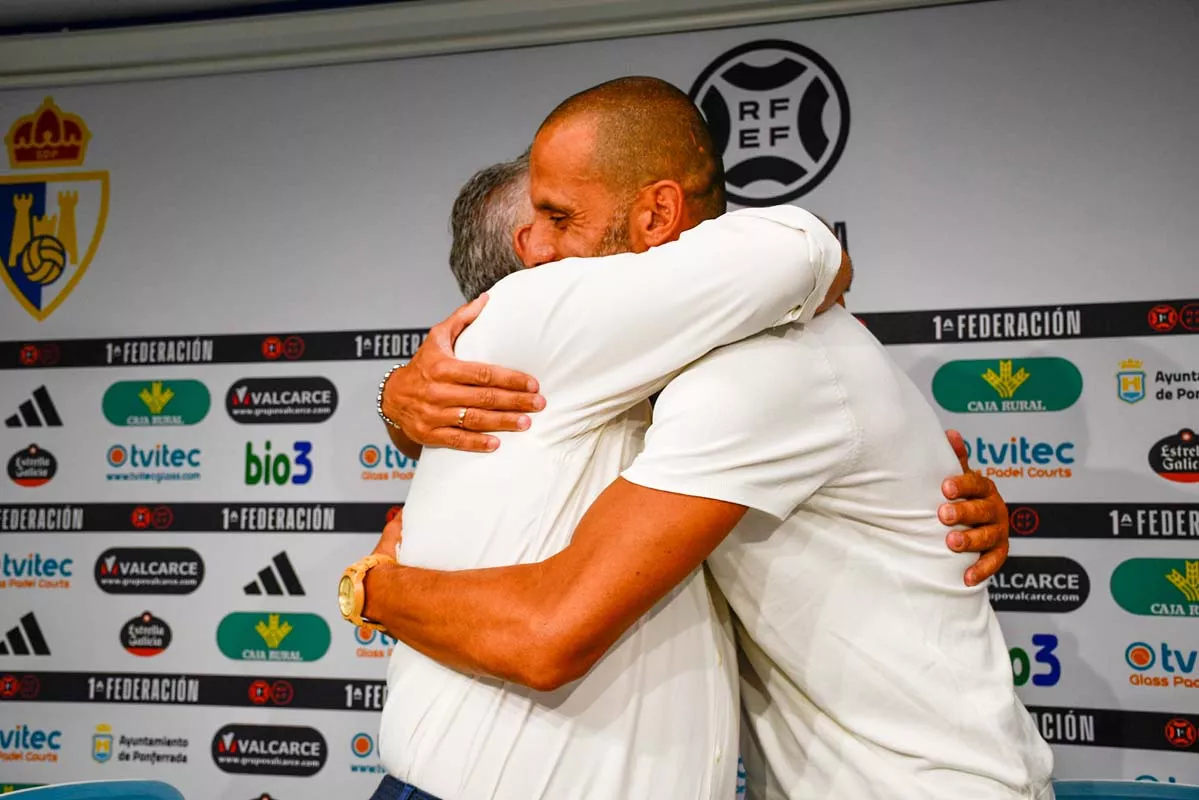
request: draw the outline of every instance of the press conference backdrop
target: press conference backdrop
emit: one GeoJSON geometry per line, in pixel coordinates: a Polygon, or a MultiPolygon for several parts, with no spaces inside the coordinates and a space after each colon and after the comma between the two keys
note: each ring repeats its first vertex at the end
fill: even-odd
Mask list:
{"type": "Polygon", "coordinates": [[[631,72],[661,76],[692,92],[723,147],[731,196],[739,206],[793,201],[834,220],[858,267],[850,303],[971,447],[974,464],[998,482],[1012,510],[1012,557],[990,589],[1008,639],[1016,685],[1057,755],[1057,775],[1199,783],[1199,346],[1199,162],[1194,153],[1197,14],[1184,0],[1034,2],[1026,0],[666,36],[313,69],[0,94],[9,161],[0,175],[0,256],[7,290],[0,299],[0,439],[8,472],[0,482],[0,784],[143,776],[166,780],[194,799],[365,797],[378,779],[377,736],[389,639],[358,633],[337,616],[333,589],[342,567],[368,551],[418,466],[390,447],[374,411],[374,387],[385,368],[406,358],[459,299],[446,267],[448,210],[458,187],[475,169],[522,151],[542,117],[567,94],[631,72]]]}

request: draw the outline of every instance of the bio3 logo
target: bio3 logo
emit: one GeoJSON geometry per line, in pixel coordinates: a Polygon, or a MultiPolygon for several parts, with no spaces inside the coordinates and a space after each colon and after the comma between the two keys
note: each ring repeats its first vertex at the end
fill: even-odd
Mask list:
{"type": "Polygon", "coordinates": [[[1035,686],[1047,687],[1057,685],[1061,677],[1062,667],[1056,652],[1059,642],[1057,635],[1041,633],[1033,635],[1031,639],[1031,657],[1029,651],[1020,647],[1014,647],[1009,650],[1013,671],[1014,686],[1023,686],[1030,682],[1035,686]]]}
{"type": "Polygon", "coordinates": [[[292,443],[292,455],[274,450],[272,441],[268,441],[262,446],[260,456],[253,442],[247,442],[245,448],[245,471],[244,476],[246,485],[269,485],[284,486],[289,484],[300,485],[306,484],[312,479],[313,467],[310,457],[313,447],[310,441],[296,441],[292,443]]]}

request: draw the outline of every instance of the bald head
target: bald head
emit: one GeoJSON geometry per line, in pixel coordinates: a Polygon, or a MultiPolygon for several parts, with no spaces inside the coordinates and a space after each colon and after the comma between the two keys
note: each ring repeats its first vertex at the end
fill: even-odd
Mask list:
{"type": "Polygon", "coordinates": [[[592,170],[621,197],[628,198],[645,186],[664,179],[678,182],[685,194],[690,213],[697,221],[718,216],[725,211],[723,168],[707,127],[698,109],[683,92],[665,81],[650,77],[625,77],[606,82],[570,97],[551,112],[538,131],[539,137],[565,125],[583,125],[594,129],[594,146],[590,155],[592,170]]]}

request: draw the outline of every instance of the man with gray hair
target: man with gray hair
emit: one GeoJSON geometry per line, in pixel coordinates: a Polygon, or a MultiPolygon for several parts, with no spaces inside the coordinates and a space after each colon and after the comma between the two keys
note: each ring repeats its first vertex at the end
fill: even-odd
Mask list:
{"type": "Polygon", "coordinates": [[[512,247],[513,232],[532,221],[532,209],[528,199],[528,152],[516,159],[496,164],[479,171],[464,184],[453,206],[451,217],[452,242],[449,260],[451,270],[464,297],[472,301],[509,274],[525,268],[512,247]]]}

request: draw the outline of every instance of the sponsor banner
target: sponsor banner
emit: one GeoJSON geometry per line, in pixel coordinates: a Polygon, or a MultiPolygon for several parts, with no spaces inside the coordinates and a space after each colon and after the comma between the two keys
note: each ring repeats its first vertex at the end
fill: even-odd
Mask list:
{"type": "Polygon", "coordinates": [[[338,396],[334,383],[323,377],[280,377],[276,378],[243,378],[233,384],[226,394],[226,411],[235,422],[246,424],[319,423],[331,417],[337,408],[338,396]]]}
{"type": "Polygon", "coordinates": [[[1186,504],[1080,503],[1021,503],[1008,501],[1012,537],[1067,539],[1104,539],[1194,542],[1199,538],[1199,503],[1186,504]]]}
{"type": "Polygon", "coordinates": [[[327,652],[331,642],[331,632],[325,620],[315,614],[300,613],[236,612],[226,616],[219,625],[216,636],[218,647],[225,656],[234,660],[282,662],[306,662],[319,660],[327,652]]]}
{"type": "Polygon", "coordinates": [[[74,568],[74,559],[49,557],[38,552],[20,553],[6,553],[0,554],[0,589],[70,589],[74,568]]]}
{"type": "Polygon", "coordinates": [[[1199,438],[1192,429],[1182,429],[1177,433],[1166,437],[1155,443],[1149,452],[1148,461],[1151,469],[1161,477],[1167,480],[1180,483],[1199,483],[1199,438]]]}
{"type": "Polygon", "coordinates": [[[973,466],[986,477],[996,479],[1060,480],[1075,477],[1072,468],[1076,461],[1075,442],[1054,439],[1045,441],[1020,435],[997,439],[964,436],[964,442],[973,466]]]}
{"type": "Polygon", "coordinates": [[[223,727],[214,735],[211,748],[212,758],[217,767],[225,772],[239,774],[263,774],[297,776],[311,776],[320,771],[327,759],[327,744],[322,734],[314,728],[297,726],[229,724],[223,727]]]}
{"type": "Polygon", "coordinates": [[[102,402],[102,410],[106,419],[114,425],[136,427],[193,425],[204,419],[211,405],[211,398],[207,387],[199,381],[187,379],[173,380],[164,379],[148,381],[121,381],[113,384],[106,390],[102,402]]]}
{"type": "Polygon", "coordinates": [[[7,464],[7,473],[10,480],[17,485],[28,488],[43,486],[51,480],[57,472],[57,460],[53,454],[35,444],[31,444],[12,455],[7,464]]]}
{"type": "Polygon", "coordinates": [[[148,657],[160,654],[170,645],[172,638],[171,628],[166,622],[147,611],[129,621],[121,628],[120,639],[122,647],[132,654],[141,657],[148,657]]]}
{"type": "Polygon", "coordinates": [[[1178,647],[1176,641],[1132,641],[1124,651],[1124,662],[1134,671],[1128,675],[1130,685],[1155,689],[1199,689],[1199,651],[1186,646],[1178,647]]]}
{"type": "Polygon", "coordinates": [[[106,723],[98,724],[92,737],[92,759],[98,763],[107,763],[114,760],[118,762],[143,764],[152,766],[188,764],[188,743],[187,738],[156,735],[131,735],[122,733],[114,735],[113,728],[106,723]]]}
{"type": "Polygon", "coordinates": [[[203,581],[205,570],[204,561],[194,549],[186,548],[121,547],[108,549],[99,556],[94,567],[94,577],[100,589],[109,594],[153,594],[180,595],[193,593],[203,581]]]}
{"type": "Polygon", "coordinates": [[[882,343],[887,345],[993,341],[1008,341],[1181,335],[1199,333],[1199,298],[1181,300],[1145,301],[1039,306],[864,313],[856,315],[882,343]]]}
{"type": "Polygon", "coordinates": [[[1028,710],[1033,717],[1041,734],[1049,744],[1123,748],[1179,752],[1199,752],[1196,733],[1199,715],[1110,709],[1064,708],[1028,706],[1028,710]]]}
{"type": "Polygon", "coordinates": [[[9,668],[0,663],[0,703],[101,703],[143,705],[288,708],[304,710],[344,710],[378,712],[382,710],[387,693],[385,680],[204,674],[125,673],[32,671],[9,668]]]}
{"type": "Polygon", "coordinates": [[[118,367],[187,364],[267,363],[278,361],[350,361],[368,359],[410,359],[427,335],[427,328],[410,329],[250,334],[230,334],[112,339],[107,338],[0,342],[0,369],[67,367],[118,367]]]}
{"type": "Polygon", "coordinates": [[[1175,403],[1189,403],[1199,400],[1199,370],[1172,370],[1152,369],[1139,359],[1125,359],[1119,363],[1119,370],[1116,374],[1117,396],[1126,403],[1135,404],[1145,400],[1175,403]]]}
{"type": "Polygon", "coordinates": [[[378,756],[373,737],[365,732],[359,732],[352,736],[350,742],[350,751],[356,761],[350,763],[350,773],[386,774],[386,770],[378,760],[378,756]]]}
{"type": "Polygon", "coordinates": [[[1083,388],[1082,375],[1073,363],[1063,358],[1044,357],[1036,358],[985,360],[961,360],[948,362],[938,369],[932,381],[932,394],[940,406],[954,413],[1007,413],[1059,411],[1070,407],[1080,398],[1083,388]]]}
{"type": "Polygon", "coordinates": [[[1116,568],[1111,577],[1111,593],[1117,604],[1129,613],[1144,616],[1184,618],[1199,620],[1199,560],[1148,558],[1137,558],[1125,561],[1116,568]]]}
{"type": "Polygon", "coordinates": [[[0,505],[0,532],[135,532],[154,533],[168,530],[192,533],[244,532],[319,533],[379,533],[404,503],[361,502],[313,503],[241,503],[185,502],[168,504],[108,503],[90,503],[70,505],[40,504],[0,505]]]}
{"type": "Polygon", "coordinates": [[[1090,578],[1081,565],[1069,558],[1053,556],[1011,556],[998,573],[989,579],[989,595],[992,606],[996,611],[1013,612],[1061,613],[1073,611],[1085,604],[1090,592],[1090,578]]]}
{"type": "Polygon", "coordinates": [[[40,728],[25,722],[15,723],[7,720],[0,728],[0,762],[11,763],[15,762],[32,764],[37,763],[57,763],[62,745],[63,732],[59,730],[40,728]]]}

